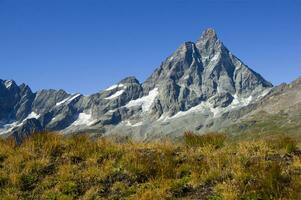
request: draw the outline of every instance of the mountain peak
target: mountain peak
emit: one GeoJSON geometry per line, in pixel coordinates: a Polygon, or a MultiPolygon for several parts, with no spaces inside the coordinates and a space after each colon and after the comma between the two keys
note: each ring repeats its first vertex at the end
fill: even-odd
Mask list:
{"type": "Polygon", "coordinates": [[[199,39],[196,43],[196,47],[199,49],[202,56],[202,57],[206,57],[211,55],[215,52],[217,51],[221,51],[221,49],[223,46],[222,42],[218,39],[215,29],[209,28],[204,31],[199,39]]]}
{"type": "Polygon", "coordinates": [[[217,35],[215,30],[213,28],[209,28],[204,31],[203,32],[201,38],[202,39],[212,39],[216,40],[217,39],[217,35]]]}

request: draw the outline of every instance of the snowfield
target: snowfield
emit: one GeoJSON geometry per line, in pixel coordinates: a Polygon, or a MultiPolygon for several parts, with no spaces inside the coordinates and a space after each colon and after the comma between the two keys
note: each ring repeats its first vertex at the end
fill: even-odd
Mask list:
{"type": "Polygon", "coordinates": [[[158,88],[153,88],[155,89],[151,90],[147,96],[144,96],[138,99],[130,101],[125,107],[129,108],[131,107],[142,106],[142,110],[143,112],[147,112],[149,111],[151,106],[158,94],[158,88]]]}

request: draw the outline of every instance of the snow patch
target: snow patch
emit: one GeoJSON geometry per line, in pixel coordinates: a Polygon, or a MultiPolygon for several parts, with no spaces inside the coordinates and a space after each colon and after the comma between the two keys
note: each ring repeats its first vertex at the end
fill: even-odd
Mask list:
{"type": "Polygon", "coordinates": [[[126,86],[123,84],[119,84],[117,85],[113,85],[106,89],[105,91],[107,91],[114,90],[114,89],[123,87],[125,90],[126,86]]]}
{"type": "Polygon", "coordinates": [[[34,112],[31,112],[22,122],[26,121],[28,119],[37,119],[41,116],[40,115],[34,112]]]}
{"type": "Polygon", "coordinates": [[[65,99],[57,103],[56,102],[56,106],[58,106],[62,104],[63,104],[69,100],[69,97],[65,99]]]}
{"type": "Polygon", "coordinates": [[[14,81],[8,80],[4,82],[5,87],[8,89],[12,86],[13,82],[14,81]]]}
{"type": "Polygon", "coordinates": [[[14,128],[22,126],[25,121],[29,119],[37,119],[41,116],[40,115],[34,112],[31,112],[27,117],[22,120],[22,122],[17,121],[7,124],[3,125],[1,129],[0,127],[0,135],[3,134],[5,134],[11,132],[14,128]]]}
{"type": "Polygon", "coordinates": [[[14,122],[12,123],[3,125],[2,129],[1,127],[0,130],[0,135],[2,135],[8,133],[14,129],[14,128],[22,125],[22,123],[14,122]]]}
{"type": "Polygon", "coordinates": [[[111,86],[104,91],[109,91],[114,89],[118,87],[118,85],[113,85],[111,86]]]}
{"type": "Polygon", "coordinates": [[[189,75],[187,75],[183,77],[184,80],[189,79],[189,75]]]}
{"type": "Polygon", "coordinates": [[[66,103],[70,103],[75,99],[81,95],[82,94],[76,94],[74,95],[69,97],[57,103],[56,102],[56,106],[59,106],[66,103]]]}
{"type": "Polygon", "coordinates": [[[211,58],[211,62],[217,61],[219,58],[219,54],[215,54],[214,57],[211,58]]]}
{"type": "Polygon", "coordinates": [[[263,94],[261,94],[256,98],[259,99],[260,99],[266,96],[272,89],[273,88],[269,88],[265,89],[262,93],[263,94]]]}
{"type": "Polygon", "coordinates": [[[271,89],[270,88],[265,90],[264,90],[261,95],[260,95],[256,98],[254,98],[253,94],[248,97],[239,97],[237,94],[233,95],[234,98],[232,102],[229,106],[224,108],[220,107],[215,107],[207,101],[206,102],[202,102],[198,105],[193,107],[186,111],[180,111],[174,115],[170,117],[163,114],[157,121],[167,121],[173,119],[178,118],[194,113],[202,113],[211,112],[213,115],[213,117],[217,117],[229,111],[234,109],[243,107],[248,105],[255,100],[262,98],[266,95],[268,94],[271,89]]]}
{"type": "Polygon", "coordinates": [[[171,56],[167,59],[170,61],[172,61],[174,58],[174,56],[171,56]]]}
{"type": "Polygon", "coordinates": [[[242,68],[242,64],[243,63],[239,62],[238,63],[236,66],[235,70],[240,70],[242,68]]]}
{"type": "Polygon", "coordinates": [[[209,56],[205,56],[203,57],[202,58],[202,62],[204,62],[208,60],[209,58],[209,56]]]}
{"type": "Polygon", "coordinates": [[[232,102],[229,106],[232,108],[240,107],[248,105],[253,99],[253,97],[251,94],[250,96],[246,98],[238,97],[236,93],[235,95],[233,95],[234,98],[232,102]]]}
{"type": "Polygon", "coordinates": [[[67,101],[69,104],[71,102],[78,97],[82,95],[80,94],[76,94],[73,96],[68,100],[67,101]]]}
{"type": "Polygon", "coordinates": [[[181,111],[170,117],[168,116],[162,116],[157,120],[160,121],[166,121],[171,120],[176,118],[180,118],[187,115],[195,113],[210,113],[210,111],[213,115],[213,117],[216,117],[222,113],[225,108],[220,108],[218,107],[214,108],[213,105],[207,102],[201,102],[200,104],[191,108],[186,111],[181,111]]]}
{"type": "Polygon", "coordinates": [[[133,124],[129,121],[124,121],[120,123],[127,125],[125,126],[137,127],[141,126],[143,123],[144,122],[140,122],[133,124]]]}
{"type": "Polygon", "coordinates": [[[83,113],[79,113],[77,120],[76,120],[70,125],[72,126],[76,126],[85,125],[89,126],[93,124],[96,121],[94,120],[93,119],[91,114],[89,114],[82,112],[83,113]]]}
{"type": "Polygon", "coordinates": [[[198,105],[189,109],[190,110],[185,111],[181,111],[176,114],[168,119],[178,118],[192,113],[203,112],[211,108],[210,107],[206,102],[205,102],[203,102],[198,105]]]}
{"type": "Polygon", "coordinates": [[[154,89],[150,91],[148,95],[135,100],[132,100],[125,105],[125,107],[129,108],[131,107],[142,106],[142,111],[145,112],[149,111],[149,110],[151,106],[158,94],[158,88],[154,88],[154,89]]]}
{"type": "Polygon", "coordinates": [[[119,91],[118,91],[110,96],[105,98],[106,100],[110,100],[115,98],[123,94],[125,90],[121,90],[119,91]]]}

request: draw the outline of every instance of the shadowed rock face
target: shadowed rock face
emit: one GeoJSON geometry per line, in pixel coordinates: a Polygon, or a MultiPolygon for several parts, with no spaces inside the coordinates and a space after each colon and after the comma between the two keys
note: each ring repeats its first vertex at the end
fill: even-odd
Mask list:
{"type": "Polygon", "coordinates": [[[11,137],[13,137],[15,140],[17,144],[19,144],[25,139],[33,133],[39,133],[43,131],[43,128],[40,123],[39,120],[32,118],[33,119],[28,119],[24,121],[22,125],[12,130],[11,137]]]}
{"type": "Polygon", "coordinates": [[[7,81],[0,80],[0,122],[4,123],[8,123],[11,120],[21,120],[25,118],[30,112],[31,108],[31,104],[33,101],[35,95],[33,94],[31,90],[27,85],[23,84],[19,86],[17,86],[15,82],[10,80],[5,80],[7,81]]]}
{"type": "Polygon", "coordinates": [[[43,90],[33,94],[27,85],[18,86],[12,81],[0,81],[0,132],[10,134],[15,127],[23,126],[23,121],[29,119],[36,119],[43,129],[61,131],[65,133],[88,132],[95,135],[112,134],[128,134],[140,139],[152,138],[161,136],[158,130],[163,130],[168,134],[173,132],[175,135],[184,129],[197,126],[197,127],[206,130],[214,120],[225,112],[245,106],[261,98],[263,93],[272,85],[255,72],[250,69],[230,52],[218,38],[216,32],[212,29],[207,29],[196,42],[185,42],[155,70],[153,74],[142,84],[134,77],[128,77],[104,91],[88,96],[77,94],[68,94],[62,90],[43,90]],[[194,118],[184,124],[182,119],[194,118]]]}

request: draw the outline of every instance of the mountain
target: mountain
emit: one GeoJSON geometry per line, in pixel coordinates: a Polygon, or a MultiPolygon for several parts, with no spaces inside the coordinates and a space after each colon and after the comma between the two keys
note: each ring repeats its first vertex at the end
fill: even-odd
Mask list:
{"type": "Polygon", "coordinates": [[[229,51],[219,39],[214,29],[207,29],[196,42],[185,42],[157,68],[145,82],[141,83],[134,77],[127,77],[104,91],[88,96],[77,94],[69,94],[62,90],[44,90],[33,93],[27,85],[23,84],[19,86],[13,81],[0,81],[0,131],[3,136],[14,136],[19,141],[30,132],[37,130],[59,131],[65,134],[80,133],[86,133],[96,137],[106,135],[130,136],[140,140],[145,140],[166,137],[176,137],[185,130],[208,131],[228,126],[240,118],[241,116],[232,117],[222,120],[227,113],[232,113],[262,100],[271,91],[272,85],[260,75],[251,69],[229,51]]]}

